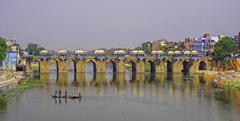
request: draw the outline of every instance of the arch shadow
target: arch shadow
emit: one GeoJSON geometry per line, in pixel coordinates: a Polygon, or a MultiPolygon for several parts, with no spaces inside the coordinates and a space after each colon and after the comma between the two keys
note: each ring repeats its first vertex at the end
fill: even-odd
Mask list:
{"type": "Polygon", "coordinates": [[[109,63],[113,64],[112,65],[112,71],[113,73],[117,73],[117,69],[116,62],[111,60],[109,61],[107,61],[106,64],[106,69],[109,63]]]}
{"type": "MultiPolygon", "coordinates": [[[[74,81],[76,81],[77,76],[76,78],[77,74],[76,73],[76,61],[71,59],[69,60],[68,61],[68,74],[71,75],[71,72],[73,72],[73,77],[74,75],[73,80],[74,81]]],[[[70,77],[72,76],[69,76],[70,79],[67,80],[69,80],[72,78],[70,77]]]]}
{"type": "Polygon", "coordinates": [[[167,63],[167,71],[168,73],[172,73],[173,71],[173,63],[172,62],[168,60],[167,63]]]}
{"type": "MultiPolygon", "coordinates": [[[[92,63],[93,65],[92,64],[93,68],[93,73],[96,73],[97,71],[96,62],[95,61],[91,59],[92,60],[87,60],[85,66],[89,66],[86,64],[92,63]]],[[[87,70],[84,72],[89,72],[87,70]]],[[[87,69],[87,68],[86,67],[86,69],[87,69]]]]}
{"type": "Polygon", "coordinates": [[[150,64],[150,70],[151,74],[156,73],[156,66],[154,61],[150,60],[146,62],[150,64]]]}
{"type": "Polygon", "coordinates": [[[199,66],[199,70],[207,70],[207,65],[205,61],[200,61],[199,66]]]}
{"type": "Polygon", "coordinates": [[[183,66],[183,70],[182,71],[184,75],[188,75],[190,72],[190,63],[188,61],[184,61],[182,62],[183,66]]]}

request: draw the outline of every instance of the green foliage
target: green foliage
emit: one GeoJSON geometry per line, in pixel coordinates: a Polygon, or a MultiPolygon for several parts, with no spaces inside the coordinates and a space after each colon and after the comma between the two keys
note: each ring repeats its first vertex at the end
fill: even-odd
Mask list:
{"type": "Polygon", "coordinates": [[[167,52],[170,51],[177,51],[178,49],[174,47],[176,46],[168,46],[170,47],[165,47],[165,50],[163,50],[167,52]]]}
{"type": "Polygon", "coordinates": [[[162,51],[166,51],[167,47],[166,49],[166,46],[159,45],[160,50],[162,51]]]}
{"type": "Polygon", "coordinates": [[[224,80],[220,82],[220,85],[221,87],[231,89],[240,91],[240,83],[239,78],[227,78],[229,79],[224,79],[224,80]]]}
{"type": "Polygon", "coordinates": [[[237,46],[234,42],[232,38],[228,37],[224,37],[220,39],[215,45],[213,54],[213,58],[218,60],[222,60],[226,57],[227,57],[231,54],[235,54],[237,51],[237,46]]]}
{"type": "Polygon", "coordinates": [[[5,39],[1,37],[0,38],[0,60],[4,60],[6,57],[6,47],[7,47],[6,43],[6,39],[5,39]]]}
{"type": "Polygon", "coordinates": [[[149,46],[149,42],[145,42],[141,44],[141,46],[135,48],[135,49],[140,50],[142,50],[147,53],[150,51],[149,46]]]}
{"type": "Polygon", "coordinates": [[[29,81],[24,81],[15,88],[10,90],[5,93],[0,94],[0,104],[1,102],[2,101],[9,97],[14,96],[19,92],[21,92],[35,85],[40,84],[43,82],[39,80],[31,80],[29,81]]]}
{"type": "Polygon", "coordinates": [[[41,47],[37,44],[33,43],[29,43],[26,49],[26,51],[27,51],[29,55],[35,55],[39,54],[40,51],[46,49],[42,47],[41,47]]]}

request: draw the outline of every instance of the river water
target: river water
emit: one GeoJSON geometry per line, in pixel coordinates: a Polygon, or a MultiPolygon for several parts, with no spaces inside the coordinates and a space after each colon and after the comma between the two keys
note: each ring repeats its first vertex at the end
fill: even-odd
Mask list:
{"type": "MultiPolygon", "coordinates": [[[[152,75],[148,73],[142,74],[131,74],[131,71],[128,71],[124,74],[113,74],[111,71],[111,65],[108,65],[108,72],[93,74],[89,63],[87,67],[88,73],[79,73],[74,76],[74,72],[70,71],[67,73],[60,73],[57,78],[56,69],[51,69],[50,75],[41,75],[41,79],[45,82],[42,84],[31,88],[23,92],[17,94],[17,96],[9,99],[6,105],[0,105],[0,121],[240,121],[240,92],[232,92],[225,90],[211,88],[210,84],[204,79],[202,75],[164,74],[160,74],[152,75]],[[54,99],[50,97],[56,89],[61,89],[63,94],[66,89],[69,95],[73,95],[79,93],[80,91],[83,96],[81,100],[77,99],[73,100],[69,99],[54,99]]],[[[38,78],[38,74],[35,74],[34,78],[38,78]]]]}

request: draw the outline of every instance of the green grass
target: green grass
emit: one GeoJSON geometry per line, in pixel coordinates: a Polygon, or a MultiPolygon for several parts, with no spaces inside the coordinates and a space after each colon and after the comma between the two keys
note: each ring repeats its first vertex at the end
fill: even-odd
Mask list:
{"type": "Polygon", "coordinates": [[[28,81],[24,81],[20,83],[22,84],[20,84],[15,88],[9,90],[5,93],[0,94],[0,105],[4,104],[6,103],[6,99],[10,97],[15,96],[17,93],[22,92],[27,89],[35,85],[40,84],[43,82],[39,80],[30,80],[28,81]]]}
{"type": "Polygon", "coordinates": [[[240,91],[240,79],[238,78],[229,78],[231,79],[226,79],[220,82],[221,87],[228,89],[230,89],[240,91]]]}

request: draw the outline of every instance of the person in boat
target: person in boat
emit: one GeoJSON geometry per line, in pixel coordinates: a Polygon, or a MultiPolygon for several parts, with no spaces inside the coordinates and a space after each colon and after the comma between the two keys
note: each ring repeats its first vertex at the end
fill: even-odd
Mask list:
{"type": "Polygon", "coordinates": [[[57,90],[55,90],[54,96],[57,96],[57,90]]]}
{"type": "Polygon", "coordinates": [[[54,95],[52,95],[53,98],[57,98],[57,91],[56,89],[54,95]]]}
{"type": "Polygon", "coordinates": [[[59,88],[59,98],[61,98],[61,90],[59,88]]]}
{"type": "Polygon", "coordinates": [[[67,90],[65,90],[65,95],[62,97],[67,98],[67,90]]]}

